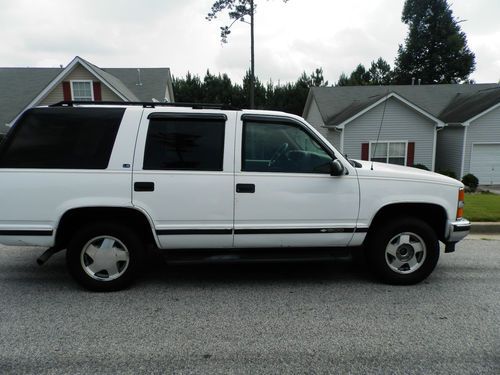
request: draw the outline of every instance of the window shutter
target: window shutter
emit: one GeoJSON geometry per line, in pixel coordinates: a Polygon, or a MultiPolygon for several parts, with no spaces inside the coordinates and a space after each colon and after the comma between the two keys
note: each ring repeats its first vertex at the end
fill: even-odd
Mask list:
{"type": "Polygon", "coordinates": [[[362,143],[361,148],[361,159],[364,160],[369,160],[369,143],[362,143]]]}
{"type": "Polygon", "coordinates": [[[101,83],[99,82],[93,82],[93,91],[94,101],[102,101],[101,87],[101,83]]]}
{"type": "Polygon", "coordinates": [[[63,90],[63,95],[64,101],[72,101],[71,92],[70,82],[66,81],[64,81],[62,82],[63,90]]]}
{"type": "Polygon", "coordinates": [[[413,166],[414,162],[415,144],[415,142],[408,142],[407,153],[407,166],[413,166]]]}

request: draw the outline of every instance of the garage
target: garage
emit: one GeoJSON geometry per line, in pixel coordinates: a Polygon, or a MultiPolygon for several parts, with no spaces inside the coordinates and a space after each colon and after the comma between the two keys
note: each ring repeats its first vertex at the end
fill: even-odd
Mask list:
{"type": "Polygon", "coordinates": [[[479,179],[479,184],[484,185],[500,184],[500,143],[489,143],[485,144],[472,144],[472,151],[470,168],[470,172],[479,179]]]}

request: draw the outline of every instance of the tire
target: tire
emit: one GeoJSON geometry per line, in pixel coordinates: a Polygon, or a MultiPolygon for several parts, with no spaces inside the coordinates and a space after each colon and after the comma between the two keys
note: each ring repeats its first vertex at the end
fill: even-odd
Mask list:
{"type": "Polygon", "coordinates": [[[140,258],[143,251],[143,245],[139,238],[131,228],[114,223],[103,222],[86,225],[75,233],[69,244],[66,255],[66,261],[70,273],[77,282],[85,288],[93,291],[104,292],[121,290],[129,286],[133,281],[140,262],[140,258]]]}
{"type": "Polygon", "coordinates": [[[396,285],[409,285],[419,283],[428,277],[434,269],[439,259],[439,242],[436,233],[427,223],[417,218],[403,217],[377,227],[370,235],[367,252],[371,267],[380,280],[386,283],[396,285]]]}

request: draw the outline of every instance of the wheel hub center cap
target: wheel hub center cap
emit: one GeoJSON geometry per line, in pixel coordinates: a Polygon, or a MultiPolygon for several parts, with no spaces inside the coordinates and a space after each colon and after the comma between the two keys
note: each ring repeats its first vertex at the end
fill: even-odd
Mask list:
{"type": "Polygon", "coordinates": [[[407,244],[403,244],[405,245],[402,245],[398,248],[396,253],[397,257],[400,261],[407,261],[413,257],[414,255],[414,250],[412,246],[407,244]]]}

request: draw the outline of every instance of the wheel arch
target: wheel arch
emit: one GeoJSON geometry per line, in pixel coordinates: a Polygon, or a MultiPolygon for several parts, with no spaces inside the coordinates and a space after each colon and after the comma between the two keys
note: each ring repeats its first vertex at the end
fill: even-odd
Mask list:
{"type": "Polygon", "coordinates": [[[367,238],[381,225],[382,225],[388,221],[400,217],[411,217],[423,220],[425,222],[430,225],[435,232],[439,240],[444,240],[446,233],[447,222],[448,218],[446,209],[442,206],[434,203],[392,203],[384,206],[379,209],[371,220],[367,238]]]}
{"type": "Polygon", "coordinates": [[[144,212],[135,208],[129,207],[112,207],[90,206],[88,207],[80,207],[67,210],[60,218],[55,233],[55,246],[61,248],[66,248],[73,234],[83,225],[90,222],[103,221],[107,221],[128,226],[136,230],[142,241],[146,243],[152,243],[158,246],[158,240],[155,234],[153,222],[149,216],[144,212]]]}

